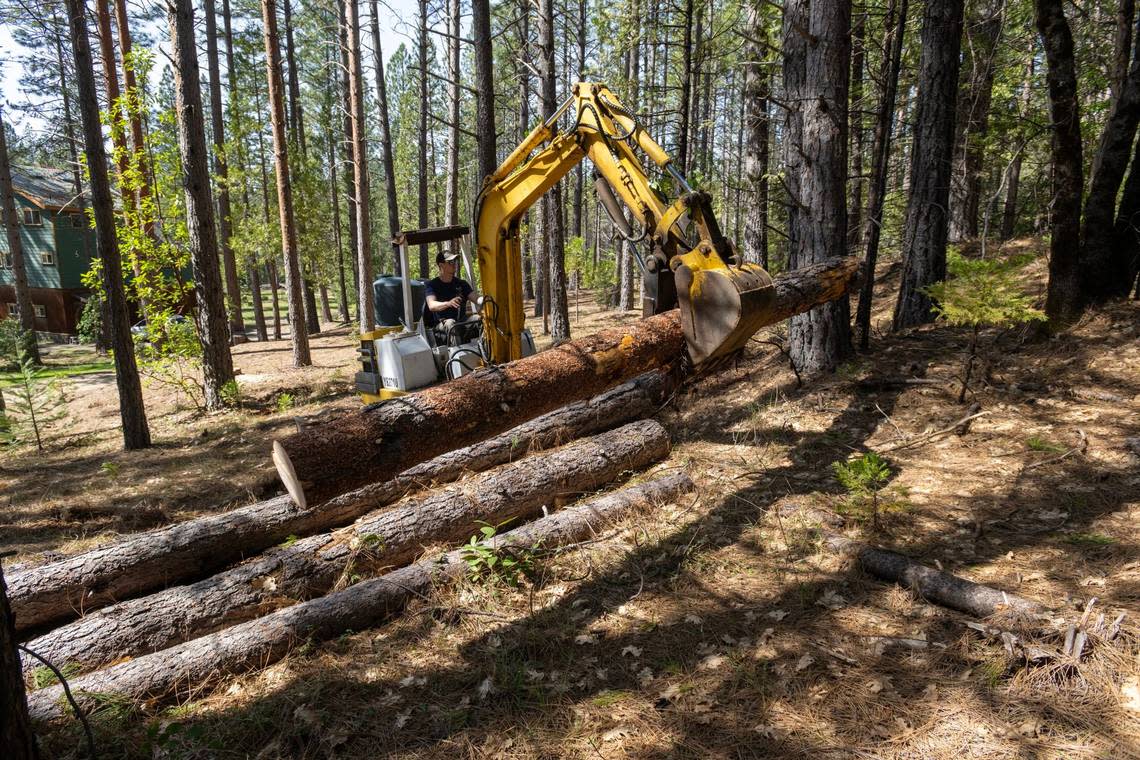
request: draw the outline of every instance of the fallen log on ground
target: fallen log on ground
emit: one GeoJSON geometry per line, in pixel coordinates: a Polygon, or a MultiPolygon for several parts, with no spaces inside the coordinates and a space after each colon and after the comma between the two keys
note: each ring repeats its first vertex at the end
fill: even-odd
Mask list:
{"type": "MultiPolygon", "coordinates": [[[[9,593],[18,631],[23,634],[78,617],[84,613],[170,585],[198,579],[294,536],[305,536],[345,524],[422,486],[455,480],[468,472],[481,470],[516,459],[531,449],[543,449],[654,413],[673,385],[669,376],[652,371],[592,399],[562,407],[493,438],[442,455],[411,468],[394,477],[382,472],[371,484],[312,508],[300,508],[286,495],[233,510],[138,534],[86,552],[9,576],[9,593]]],[[[350,449],[340,453],[342,458],[352,457],[350,449]]]]}
{"type": "MultiPolygon", "coordinates": [[[[200,689],[214,679],[265,667],[283,658],[297,643],[326,641],[348,630],[360,631],[372,627],[401,610],[409,600],[429,594],[437,584],[460,577],[468,570],[461,549],[399,569],[383,576],[171,648],[147,655],[71,680],[72,691],[87,706],[97,703],[101,695],[111,694],[134,701],[149,700],[162,701],[200,689]]],[[[553,548],[589,538],[634,507],[665,503],[695,488],[686,473],[677,473],[612,492],[495,537],[488,543],[498,550],[528,550],[534,547],[553,548]]],[[[29,694],[29,712],[34,720],[46,720],[61,716],[60,686],[54,686],[29,694]]]]}
{"type": "Polygon", "coordinates": [[[877,578],[912,590],[924,599],[955,610],[981,618],[1002,614],[1029,616],[1041,615],[1047,611],[1044,606],[1034,601],[974,582],[917,562],[899,553],[869,545],[843,536],[832,529],[842,525],[842,519],[830,511],[792,507],[782,511],[785,516],[799,515],[818,525],[825,544],[832,550],[855,559],[862,570],[877,578]]]}
{"type": "MultiPolygon", "coordinates": [[[[442,447],[480,440],[549,410],[601,392],[631,376],[678,362],[685,349],[677,310],[581,338],[515,362],[479,370],[451,382],[368,407],[273,442],[273,458],[283,482],[299,504],[322,501],[366,482],[381,480],[440,452],[442,447]]],[[[860,269],[855,258],[842,258],[776,276],[774,305],[766,323],[773,324],[844,295],[860,269]]]]}
{"type": "MultiPolygon", "coordinates": [[[[643,420],[510,463],[428,496],[408,499],[393,507],[367,515],[348,528],[306,538],[189,586],[179,586],[108,607],[29,642],[27,648],[60,665],[67,664],[89,670],[120,659],[153,652],[332,590],[344,576],[370,577],[383,568],[409,563],[430,544],[461,542],[479,531],[480,524],[500,525],[509,520],[530,518],[544,506],[608,485],[629,470],[640,469],[669,455],[669,436],[657,421],[643,420]]],[[[25,672],[37,664],[25,657],[25,672]]]]}

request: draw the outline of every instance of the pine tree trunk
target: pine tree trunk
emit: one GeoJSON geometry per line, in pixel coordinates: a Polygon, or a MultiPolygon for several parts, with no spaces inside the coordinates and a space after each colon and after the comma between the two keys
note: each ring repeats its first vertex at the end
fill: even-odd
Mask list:
{"type": "Polygon", "coordinates": [[[278,197],[279,219],[285,264],[285,276],[291,335],[293,366],[299,367],[312,365],[305,322],[297,234],[295,223],[286,131],[281,59],[275,0],[262,0],[262,9],[268,85],[268,97],[273,138],[278,197]]]}
{"type": "Polygon", "coordinates": [[[196,327],[202,350],[203,388],[206,408],[212,410],[224,407],[223,388],[234,381],[234,375],[221,279],[218,264],[218,250],[205,135],[205,122],[201,94],[197,51],[195,42],[192,0],[173,0],[168,6],[168,23],[171,34],[179,149],[183,169],[182,176],[185,201],[187,234],[196,296],[196,327]]]}
{"type": "Polygon", "coordinates": [[[1052,200],[1049,276],[1046,300],[1046,312],[1052,324],[1062,326],[1076,319],[1080,315],[1082,302],[1081,291],[1080,233],[1083,174],[1081,124],[1072,35],[1060,0],[1035,0],[1036,24],[1045,47],[1052,128],[1053,195],[1052,200]]]}
{"type": "Polygon", "coordinates": [[[491,33],[489,0],[472,0],[472,25],[474,40],[475,78],[477,116],[476,135],[478,162],[478,180],[480,188],[484,178],[494,172],[498,165],[496,154],[496,120],[494,106],[493,48],[491,33]]]}
{"type": "Polygon", "coordinates": [[[684,0],[681,22],[683,33],[682,45],[681,78],[682,76],[680,99],[680,125],[677,137],[676,163],[682,175],[688,173],[690,160],[689,149],[691,116],[690,103],[692,95],[692,29],[694,10],[694,0],[684,0]]]}
{"type": "MultiPolygon", "coordinates": [[[[804,80],[800,110],[802,122],[801,145],[796,148],[803,156],[799,169],[799,191],[802,204],[796,216],[797,267],[824,261],[847,248],[846,198],[848,81],[850,69],[850,5],[842,0],[815,0],[801,12],[812,38],[805,47],[804,80]]],[[[832,371],[852,353],[848,299],[845,295],[812,311],[792,318],[789,333],[789,355],[801,374],[810,375],[832,371]]],[[[784,6],[786,10],[801,0],[792,0],[784,6]]]]}
{"type": "MultiPolygon", "coordinates": [[[[380,136],[383,168],[385,177],[387,209],[390,236],[394,237],[401,229],[398,204],[398,195],[395,183],[394,164],[386,81],[384,73],[383,54],[381,46],[377,0],[371,0],[371,29],[374,52],[375,75],[377,83],[378,106],[380,123],[380,136]]],[[[399,257],[393,255],[394,261],[399,257]]]]}
{"type": "MultiPolygon", "coordinates": [[[[570,328],[565,268],[565,248],[562,195],[562,183],[558,182],[543,198],[547,225],[544,231],[549,244],[546,273],[549,298],[550,332],[555,343],[570,339],[570,328]]],[[[542,55],[540,70],[542,74],[542,99],[543,117],[547,118],[554,113],[558,105],[556,87],[554,28],[554,9],[553,0],[540,0],[540,32],[542,55]]]]}
{"type": "Polygon", "coordinates": [[[925,6],[922,29],[922,45],[910,175],[911,179],[904,234],[902,282],[893,317],[893,330],[899,330],[933,320],[932,301],[923,289],[945,278],[950,180],[958,84],[960,42],[963,22],[963,0],[928,0],[925,6]]]}
{"type": "Polygon", "coordinates": [[[755,3],[748,6],[743,98],[744,102],[744,126],[746,145],[743,155],[745,193],[743,204],[746,208],[743,237],[743,256],[745,261],[768,267],[768,190],[769,118],[768,113],[769,75],[765,65],[767,61],[767,27],[761,4],[755,3]]]}
{"type": "Polygon", "coordinates": [[[106,170],[106,161],[94,75],[92,56],[87,33],[84,0],[66,0],[85,143],[85,152],[90,174],[91,203],[95,219],[97,249],[102,264],[108,324],[115,364],[124,446],[128,450],[149,447],[151,442],[131,337],[114,216],[114,202],[106,170]]]}
{"type": "MultiPolygon", "coordinates": [[[[571,232],[572,236],[583,240],[585,246],[583,228],[584,196],[584,167],[580,162],[575,169],[575,173],[572,206],[573,212],[571,232]]],[[[587,25],[586,18],[586,0],[578,0],[577,6],[577,27],[576,31],[577,51],[576,69],[572,80],[581,80],[584,76],[586,60],[587,25]]],[[[637,105],[631,104],[635,111],[637,105]]]]}
{"type": "MultiPolygon", "coordinates": [[[[335,146],[334,132],[330,130],[327,136],[328,163],[330,168],[329,187],[330,199],[333,215],[333,229],[337,253],[338,316],[339,321],[347,323],[350,319],[349,312],[347,291],[344,268],[344,249],[340,209],[340,196],[338,190],[338,180],[337,169],[338,161],[335,146]]],[[[335,83],[331,80],[328,84],[331,92],[335,92],[335,83]]],[[[333,67],[331,59],[329,62],[330,80],[333,67]]],[[[330,108],[330,116],[336,111],[330,108]]]]}
{"type": "Polygon", "coordinates": [[[866,29],[867,11],[865,6],[858,15],[852,31],[852,43],[850,91],[850,165],[851,169],[849,183],[851,194],[848,206],[848,250],[853,255],[858,255],[858,249],[862,241],[862,214],[864,182],[863,174],[864,130],[864,73],[866,54],[866,29]]]}
{"type": "MultiPolygon", "coordinates": [[[[520,144],[524,140],[529,130],[530,71],[531,59],[530,52],[530,0],[520,0],[517,11],[519,15],[519,55],[521,63],[517,68],[519,107],[519,119],[517,139],[520,144]]],[[[524,298],[534,300],[535,315],[539,315],[538,295],[542,289],[535,287],[537,267],[535,263],[535,247],[532,243],[533,232],[531,211],[527,210],[523,223],[526,230],[521,242],[524,279],[524,298]]]]}
{"type": "MultiPolygon", "coordinates": [[[[257,256],[253,254],[247,266],[247,275],[249,282],[254,319],[255,331],[258,341],[267,341],[268,335],[262,299],[261,281],[257,256]]],[[[229,99],[227,110],[229,118],[234,119],[234,102],[237,95],[237,72],[233,51],[232,20],[229,0],[222,0],[222,9],[224,36],[226,47],[227,75],[229,79],[229,99]]],[[[239,139],[236,151],[240,173],[242,177],[243,215],[248,218],[250,210],[247,173],[250,169],[244,149],[244,141],[239,139]]],[[[267,191],[263,195],[266,201],[263,211],[265,223],[268,229],[268,212],[267,191]]],[[[229,199],[228,181],[226,191],[229,199]]],[[[264,170],[264,162],[260,161],[261,165],[264,170]]],[[[237,301],[240,303],[240,293],[237,301]]]]}
{"type": "Polygon", "coordinates": [[[371,253],[370,198],[366,136],[368,128],[365,121],[364,100],[364,85],[358,9],[358,0],[344,0],[346,24],[348,37],[349,79],[353,138],[352,145],[356,228],[358,285],[359,329],[362,334],[374,329],[375,318],[372,287],[373,273],[371,253]]]}
{"type": "MultiPolygon", "coordinates": [[[[427,0],[419,0],[418,62],[419,118],[418,128],[417,179],[418,227],[422,229],[428,227],[428,155],[429,145],[428,124],[430,104],[428,96],[428,23],[427,19],[428,9],[427,0]]],[[[428,246],[423,244],[419,246],[419,275],[421,279],[429,279],[431,275],[428,246]]]]}
{"type": "MultiPolygon", "coordinates": [[[[1000,235],[1002,240],[1008,240],[1014,236],[1017,217],[1018,198],[1024,149],[1017,152],[1010,163],[1006,180],[1006,189],[1000,235]]],[[[1019,110],[1019,116],[1023,121],[1028,120],[1032,93],[1031,83],[1033,78],[1034,56],[1031,50],[1026,65],[1026,75],[1022,85],[1021,106],[1019,110]]],[[[1027,129],[1023,127],[1019,134],[1019,147],[1026,142],[1027,129]]]]}
{"type": "MultiPolygon", "coordinates": [[[[342,105],[342,138],[345,194],[348,207],[348,215],[349,248],[351,255],[354,293],[359,293],[360,285],[358,250],[358,231],[354,179],[354,174],[349,168],[353,163],[353,139],[352,122],[353,104],[351,99],[350,80],[349,48],[346,15],[346,6],[344,0],[337,0],[339,50],[340,54],[340,97],[342,105]]],[[[355,305],[355,316],[357,323],[361,322],[361,305],[358,299],[355,305]]]]}
{"type": "Polygon", "coordinates": [[[888,30],[884,48],[887,52],[880,69],[880,79],[884,89],[877,113],[872,146],[872,164],[868,198],[868,213],[864,231],[864,278],[857,307],[856,330],[860,350],[866,351],[869,347],[871,314],[876,267],[886,193],[895,105],[898,88],[903,46],[908,12],[908,0],[896,0],[892,0],[888,9],[885,23],[888,30]]]}
{"type": "Polygon", "coordinates": [[[21,360],[29,357],[36,366],[41,363],[35,332],[35,315],[27,275],[27,268],[21,236],[22,223],[17,212],[7,146],[3,109],[0,107],[0,210],[8,244],[8,253],[11,258],[12,277],[18,314],[9,316],[18,316],[21,332],[20,344],[22,355],[21,360]]]}
{"type": "MultiPolygon", "coordinates": [[[[206,19],[206,42],[208,66],[212,132],[214,148],[214,170],[217,180],[218,228],[224,273],[226,293],[228,298],[229,329],[233,336],[244,336],[245,328],[241,305],[241,294],[234,251],[231,244],[232,228],[230,193],[226,152],[215,12],[214,0],[204,0],[203,8],[206,19]]],[[[230,68],[231,87],[233,87],[234,73],[230,68]]],[[[116,0],[121,4],[126,0],[116,0]]]]}
{"type": "Polygon", "coordinates": [[[303,109],[300,98],[299,69],[296,60],[292,17],[291,0],[283,0],[283,18],[285,30],[285,47],[288,77],[289,122],[289,131],[294,142],[299,147],[302,158],[307,155],[306,139],[303,118],[303,109]]]}
{"type": "MultiPolygon", "coordinates": [[[[1132,150],[1133,143],[1140,117],[1140,43],[1134,46],[1129,74],[1113,103],[1092,162],[1091,177],[1083,211],[1081,263],[1081,287],[1083,300],[1088,303],[1099,303],[1111,297],[1127,296],[1131,285],[1126,266],[1122,266],[1123,258],[1118,256],[1114,223],[1117,216],[1116,201],[1132,150]]],[[[1126,216],[1133,210],[1125,208],[1126,216]]]]}
{"type": "Polygon", "coordinates": [[[38,760],[39,754],[34,732],[29,717],[24,680],[22,676],[13,614],[9,604],[2,565],[0,565],[0,747],[4,748],[6,760],[38,760]]]}
{"type": "Polygon", "coordinates": [[[968,41],[963,53],[963,67],[957,107],[955,150],[951,179],[949,239],[955,241],[976,238],[979,232],[978,220],[984,157],[999,41],[1003,25],[1004,0],[998,0],[992,7],[975,6],[965,27],[968,41]]]}

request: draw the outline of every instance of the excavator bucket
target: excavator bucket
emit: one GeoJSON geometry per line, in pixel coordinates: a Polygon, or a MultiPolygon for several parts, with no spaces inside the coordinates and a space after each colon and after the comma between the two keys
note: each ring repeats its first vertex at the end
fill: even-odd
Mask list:
{"type": "Polygon", "coordinates": [[[741,349],[765,322],[765,316],[772,306],[775,293],[771,276],[762,267],[752,264],[726,266],[715,253],[695,250],[681,257],[674,271],[682,328],[694,366],[699,367],[741,349]]]}

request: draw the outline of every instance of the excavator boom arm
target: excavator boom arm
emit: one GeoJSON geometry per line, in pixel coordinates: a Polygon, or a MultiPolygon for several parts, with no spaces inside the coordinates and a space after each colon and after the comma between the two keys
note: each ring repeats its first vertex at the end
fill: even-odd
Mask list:
{"type": "MultiPolygon", "coordinates": [[[[740,312],[763,308],[763,298],[750,291],[772,293],[768,274],[755,265],[734,266],[731,247],[721,236],[707,194],[693,193],[666,153],[605,85],[581,82],[574,86],[573,95],[548,119],[537,126],[486,181],[475,206],[475,239],[484,295],[489,297],[484,313],[485,333],[495,363],[520,358],[524,323],[520,223],[527,210],[587,156],[600,177],[632,215],[653,247],[646,264],[646,312],[654,314],[680,305],[692,357],[699,363],[742,346],[736,325],[753,322],[740,312]],[[650,177],[634,150],[635,145],[686,192],[669,204],[652,188],[650,177]],[[557,132],[557,121],[573,105],[576,118],[572,130],[557,132]],[[685,221],[692,220],[701,241],[692,247],[685,238],[685,221]],[[683,292],[674,290],[674,271],[685,284],[683,292]]],[[[606,187],[599,187],[604,201],[606,187]]]]}

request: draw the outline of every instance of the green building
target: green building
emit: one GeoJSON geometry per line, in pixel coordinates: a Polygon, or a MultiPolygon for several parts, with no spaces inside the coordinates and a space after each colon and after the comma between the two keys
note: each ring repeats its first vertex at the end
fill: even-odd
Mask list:
{"type": "MultiPolygon", "coordinates": [[[[35,330],[62,335],[76,335],[78,318],[89,292],[81,283],[81,276],[89,270],[91,260],[96,254],[95,235],[75,193],[72,173],[66,169],[12,166],[11,171],[32,303],[35,313],[35,330]]],[[[11,254],[5,229],[0,236],[0,317],[14,316],[16,308],[11,254]]]]}

